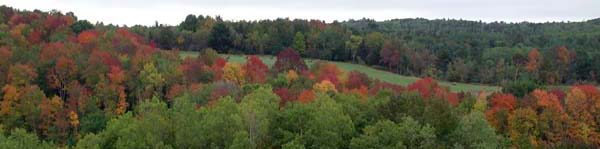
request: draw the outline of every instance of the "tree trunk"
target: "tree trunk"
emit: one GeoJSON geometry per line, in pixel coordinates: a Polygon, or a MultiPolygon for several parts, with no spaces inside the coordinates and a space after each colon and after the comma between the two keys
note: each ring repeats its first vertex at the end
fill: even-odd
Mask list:
{"type": "Polygon", "coordinates": [[[517,80],[518,79],[519,71],[519,67],[517,66],[514,78],[514,80],[517,80]]]}

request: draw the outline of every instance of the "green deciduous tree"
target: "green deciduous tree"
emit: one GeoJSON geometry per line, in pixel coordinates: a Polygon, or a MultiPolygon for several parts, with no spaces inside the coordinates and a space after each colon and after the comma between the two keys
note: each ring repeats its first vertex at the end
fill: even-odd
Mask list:
{"type": "Polygon", "coordinates": [[[198,141],[203,143],[202,148],[225,148],[230,147],[234,144],[234,140],[240,136],[237,133],[244,130],[244,126],[239,108],[236,104],[233,99],[229,97],[226,97],[218,100],[214,107],[202,108],[201,110],[203,117],[200,123],[201,127],[201,132],[197,132],[203,136],[198,141]]]}
{"type": "Polygon", "coordinates": [[[137,97],[141,99],[146,99],[152,96],[153,95],[161,95],[160,92],[165,82],[165,79],[164,79],[162,74],[158,72],[158,71],[154,64],[152,63],[148,63],[144,64],[143,68],[140,72],[138,77],[139,77],[141,85],[144,87],[140,89],[142,90],[142,92],[141,96],[137,97]]]}
{"type": "Polygon", "coordinates": [[[454,146],[460,146],[466,148],[501,148],[504,142],[503,138],[495,133],[495,129],[487,122],[483,113],[479,111],[472,111],[472,112],[462,117],[456,129],[452,134],[454,142],[454,146]]]}
{"type": "Polygon", "coordinates": [[[363,42],[363,38],[361,36],[357,36],[353,35],[349,38],[351,39],[347,41],[346,40],[345,47],[351,51],[352,62],[356,63],[357,62],[356,59],[358,57],[358,53],[360,46],[363,42]]]}
{"type": "Polygon", "coordinates": [[[322,94],[318,94],[316,100],[310,105],[315,107],[315,111],[311,113],[312,118],[306,122],[307,128],[306,133],[304,137],[308,147],[332,147],[330,148],[346,147],[349,145],[349,141],[354,131],[353,123],[348,115],[344,113],[342,106],[331,99],[328,95],[322,94]]]}
{"type": "Polygon", "coordinates": [[[279,108],[279,97],[273,93],[271,87],[260,87],[251,93],[245,96],[240,104],[240,109],[242,121],[244,129],[252,147],[261,148],[269,147],[268,146],[271,139],[270,133],[271,135],[272,121],[277,113],[279,108]]]}
{"type": "Polygon", "coordinates": [[[292,48],[298,51],[298,53],[303,54],[304,56],[306,48],[305,36],[301,32],[297,32],[294,37],[294,42],[292,46],[292,48]]]}
{"type": "Polygon", "coordinates": [[[55,148],[57,147],[52,144],[44,141],[40,141],[36,135],[34,134],[29,133],[25,130],[20,128],[18,128],[11,131],[8,136],[6,135],[5,134],[4,130],[0,130],[0,146],[2,146],[2,148],[9,149],[20,149],[29,148],[48,149],[55,148]]]}

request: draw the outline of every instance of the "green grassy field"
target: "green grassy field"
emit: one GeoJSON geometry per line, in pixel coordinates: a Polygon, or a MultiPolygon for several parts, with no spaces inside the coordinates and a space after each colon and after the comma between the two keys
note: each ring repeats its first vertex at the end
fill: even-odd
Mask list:
{"type": "MultiPolygon", "coordinates": [[[[335,64],[341,69],[346,71],[350,71],[355,70],[367,74],[369,77],[383,81],[395,84],[406,86],[414,82],[420,78],[414,77],[406,76],[395,74],[390,72],[377,69],[369,67],[364,65],[354,64],[342,62],[336,62],[328,61],[335,64]]],[[[489,91],[499,91],[501,87],[493,86],[470,84],[456,83],[440,81],[441,85],[449,87],[452,91],[459,92],[463,91],[466,92],[489,91]]],[[[246,59],[246,55],[221,55],[225,58],[232,62],[245,63],[246,59]]],[[[263,61],[263,62],[269,66],[273,65],[276,59],[274,56],[259,56],[263,61]]],[[[183,57],[193,57],[198,56],[196,52],[181,51],[180,54],[183,57]]],[[[309,67],[318,60],[310,59],[305,59],[306,63],[309,67]]]]}

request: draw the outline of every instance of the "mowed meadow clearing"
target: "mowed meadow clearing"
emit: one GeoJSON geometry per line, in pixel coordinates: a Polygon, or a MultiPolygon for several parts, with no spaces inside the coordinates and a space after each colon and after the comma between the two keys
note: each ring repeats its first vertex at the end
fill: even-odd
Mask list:
{"type": "MultiPolygon", "coordinates": [[[[343,62],[326,61],[335,64],[339,68],[345,71],[351,71],[355,70],[367,74],[371,78],[390,83],[406,86],[418,80],[418,77],[405,76],[386,71],[373,68],[368,66],[343,62]]],[[[500,91],[502,87],[494,86],[473,84],[457,83],[452,82],[438,81],[443,86],[447,86],[451,91],[456,92],[471,92],[488,91],[493,92],[500,91]]],[[[241,63],[245,63],[246,59],[246,55],[238,55],[222,54],[223,57],[229,61],[234,62],[241,63]]],[[[261,60],[270,67],[275,63],[276,57],[268,55],[260,55],[261,60]]],[[[198,52],[180,51],[181,58],[190,57],[196,57],[198,54],[198,52]]],[[[324,60],[309,59],[305,58],[305,62],[310,68],[314,62],[324,60]]]]}

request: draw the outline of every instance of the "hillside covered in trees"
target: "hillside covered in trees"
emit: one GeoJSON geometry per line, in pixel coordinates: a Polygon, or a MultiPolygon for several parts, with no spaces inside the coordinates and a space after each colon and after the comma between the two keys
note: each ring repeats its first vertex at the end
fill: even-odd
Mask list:
{"type": "Polygon", "coordinates": [[[460,20],[401,19],[378,22],[367,19],[327,23],[317,20],[291,20],[285,19],[250,21],[226,21],[218,17],[188,15],[179,26],[170,26],[158,24],[149,27],[143,26],[130,27],[132,31],[141,35],[163,49],[176,49],[188,51],[199,51],[211,47],[221,53],[246,54],[268,54],[273,55],[290,46],[304,57],[338,61],[344,61],[374,66],[401,74],[422,77],[432,77],[438,79],[457,82],[503,85],[518,79],[531,80],[539,84],[554,84],[598,83],[600,66],[594,64],[599,63],[600,51],[600,19],[583,22],[514,23],[494,22],[488,23],[460,20]]]}
{"type": "MultiPolygon", "coordinates": [[[[488,31],[464,31],[440,27],[439,32],[426,32],[416,28],[404,31],[403,23],[358,21],[327,24],[320,21],[306,21],[306,32],[290,31],[284,34],[297,21],[230,22],[207,18],[198,20],[190,27],[185,25],[196,20],[189,17],[178,27],[159,26],[153,27],[120,27],[99,24],[93,25],[70,13],[17,10],[4,6],[0,6],[0,83],[2,87],[0,107],[0,147],[7,148],[300,148],[578,148],[600,146],[600,91],[593,85],[580,84],[556,89],[539,87],[539,83],[549,83],[550,74],[558,75],[554,83],[573,81],[593,82],[595,65],[594,52],[597,48],[596,22],[540,24],[541,34],[549,34],[547,45],[536,45],[539,49],[524,48],[522,53],[515,52],[538,36],[526,34],[518,43],[508,42],[510,29],[524,24],[486,24],[471,22],[473,26],[482,25],[484,30],[499,30],[493,41],[484,41],[488,45],[472,46],[487,38],[488,31]],[[513,80],[504,87],[502,92],[456,93],[439,85],[433,77],[452,79],[452,73],[463,75],[463,81],[473,81],[471,73],[464,73],[457,68],[477,69],[484,56],[477,57],[477,50],[483,50],[482,55],[491,54],[488,58],[500,58],[492,68],[503,68],[507,75],[502,80],[513,80]],[[372,79],[357,71],[346,72],[327,62],[316,62],[309,68],[303,60],[303,56],[352,61],[376,65],[401,73],[432,74],[407,86],[401,86],[372,79]],[[270,68],[254,55],[247,56],[246,63],[229,62],[218,53],[277,54],[275,63],[270,68]],[[357,53],[369,49],[370,55],[394,55],[402,57],[398,62],[409,62],[410,66],[387,63],[398,59],[380,58],[384,61],[372,63],[358,54],[345,53],[342,47],[354,47],[357,53]],[[201,50],[199,57],[182,58],[177,49],[201,50]],[[436,56],[445,50],[451,51],[447,56],[454,59],[449,64],[447,72],[442,69],[443,56],[436,56]],[[247,44],[246,35],[260,38],[265,44],[247,44]],[[474,37],[467,39],[446,39],[449,34],[474,37]],[[401,59],[414,57],[433,58],[429,60],[406,61],[401,59]],[[250,34],[240,34],[240,29],[257,29],[252,26],[265,30],[253,30],[250,34]],[[580,26],[551,32],[553,27],[580,26]],[[574,73],[584,67],[591,72],[586,74],[574,73]],[[348,34],[348,40],[342,41],[338,33],[348,34]],[[427,62],[421,67],[414,67],[412,62],[427,62]],[[456,54],[457,49],[466,50],[469,54],[456,54]],[[409,56],[403,52],[415,52],[416,56],[409,56]],[[413,67],[422,69],[420,73],[415,73],[413,67]],[[561,32],[579,29],[581,32],[561,32]],[[589,63],[581,67],[579,61],[589,63]],[[554,41],[561,47],[554,48],[554,41]]],[[[430,21],[417,19],[409,21],[439,24],[457,22],[458,26],[467,21],[430,21]]]]}

